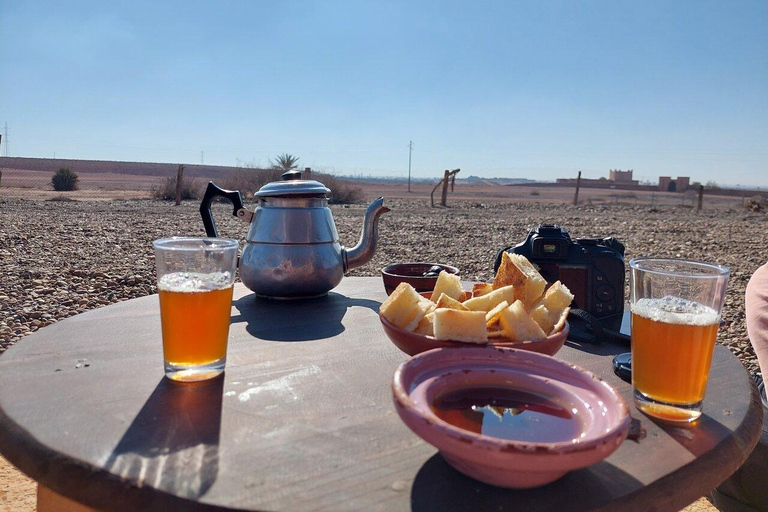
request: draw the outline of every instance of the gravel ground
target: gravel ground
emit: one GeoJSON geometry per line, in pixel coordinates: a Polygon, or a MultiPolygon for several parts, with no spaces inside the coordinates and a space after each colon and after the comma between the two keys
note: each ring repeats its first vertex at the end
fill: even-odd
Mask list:
{"type": "MultiPolygon", "coordinates": [[[[379,248],[374,260],[351,274],[375,276],[388,263],[404,261],[432,261],[456,265],[466,280],[490,280],[497,249],[523,240],[529,228],[541,222],[559,222],[569,229],[572,237],[616,235],[626,246],[626,258],[644,255],[683,257],[721,262],[732,270],[719,341],[729,347],[752,373],[758,370],[756,360],[746,335],[743,294],[751,273],[768,259],[765,243],[768,233],[768,215],[736,210],[704,210],[698,213],[686,207],[611,206],[574,206],[558,204],[484,203],[473,201],[454,201],[449,209],[429,208],[427,200],[387,200],[392,211],[381,218],[379,248]]],[[[26,335],[46,325],[90,309],[155,292],[152,240],[167,235],[202,235],[202,223],[195,202],[179,206],[153,201],[70,202],[5,200],[0,202],[0,353],[26,335]]],[[[359,234],[365,205],[332,208],[342,244],[354,246],[359,234]]],[[[232,209],[223,204],[214,206],[220,235],[244,239],[247,226],[230,215],[232,209]]]]}
{"type": "MultiPolygon", "coordinates": [[[[410,200],[395,199],[385,203],[394,210],[381,218],[379,249],[373,261],[351,274],[377,276],[380,268],[392,262],[429,261],[453,264],[461,269],[464,280],[490,280],[497,250],[523,240],[529,228],[543,222],[559,222],[569,229],[573,237],[616,235],[626,246],[626,258],[644,255],[684,257],[721,262],[732,269],[719,341],[729,347],[752,373],[758,370],[757,361],[747,339],[744,315],[744,291],[750,274],[768,259],[768,215],[748,213],[742,210],[705,210],[698,213],[688,208],[609,205],[575,207],[561,204],[507,203],[452,201],[450,209],[430,209],[428,199],[410,200]]],[[[0,199],[0,353],[33,331],[67,317],[111,303],[155,293],[152,239],[175,235],[202,235],[202,224],[195,203],[178,206],[150,201],[71,202],[0,199]]],[[[15,471],[0,457],[0,510],[34,510],[34,483],[15,471]]],[[[332,208],[342,243],[351,246],[357,243],[365,205],[332,208]]],[[[215,205],[221,235],[244,239],[247,227],[232,216],[226,205],[215,205]]],[[[704,498],[685,509],[690,512],[715,510],[704,498]]]]}

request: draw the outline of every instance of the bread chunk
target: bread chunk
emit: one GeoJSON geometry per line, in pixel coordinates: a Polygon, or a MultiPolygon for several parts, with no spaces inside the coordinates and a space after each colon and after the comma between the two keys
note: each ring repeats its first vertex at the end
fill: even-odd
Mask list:
{"type": "Polygon", "coordinates": [[[416,292],[414,288],[408,283],[401,282],[398,286],[380,307],[380,314],[393,324],[406,330],[413,331],[425,315],[434,309],[435,305],[431,302],[416,292]]]}
{"type": "Polygon", "coordinates": [[[553,333],[559,332],[563,329],[569,313],[570,309],[568,306],[562,312],[559,318],[555,324],[550,334],[555,334],[553,333]]]}
{"type": "Polygon", "coordinates": [[[489,312],[497,305],[503,301],[506,301],[511,304],[515,301],[515,290],[513,286],[505,286],[485,295],[467,300],[463,304],[467,309],[474,311],[480,311],[489,312]]]}
{"type": "Polygon", "coordinates": [[[469,311],[461,302],[452,298],[444,293],[442,293],[436,303],[436,309],[445,308],[458,310],[469,311]]]}
{"type": "Polygon", "coordinates": [[[533,308],[530,313],[531,318],[539,325],[545,334],[551,334],[555,325],[559,319],[559,312],[551,313],[544,304],[540,304],[533,308]]]}
{"type": "Polygon", "coordinates": [[[489,283],[473,283],[472,297],[479,297],[487,294],[493,291],[493,285],[489,283]]]}
{"type": "Polygon", "coordinates": [[[549,311],[554,312],[559,316],[564,309],[570,305],[574,297],[568,288],[559,281],[552,284],[541,299],[540,303],[546,306],[549,311]]]}
{"type": "Polygon", "coordinates": [[[489,328],[498,323],[500,317],[501,311],[507,308],[510,304],[505,300],[496,306],[490,311],[486,315],[486,327],[489,328]]]}
{"type": "Polygon", "coordinates": [[[481,311],[463,311],[448,309],[437,309],[434,313],[434,338],[441,340],[451,340],[483,344],[487,343],[488,339],[486,330],[485,313],[481,311]]]}
{"type": "Polygon", "coordinates": [[[433,336],[434,334],[433,319],[434,321],[434,311],[424,315],[414,331],[416,333],[429,336],[433,336]]]}
{"type": "Polygon", "coordinates": [[[546,338],[547,336],[541,328],[529,315],[522,301],[518,300],[501,312],[500,323],[503,328],[506,337],[514,341],[520,341],[537,340],[546,338]]]}
{"type": "Polygon", "coordinates": [[[463,294],[459,276],[447,272],[443,270],[439,274],[431,297],[433,302],[437,302],[441,295],[441,294],[445,294],[449,297],[458,301],[460,300],[463,294]]]}
{"type": "Polygon", "coordinates": [[[524,256],[516,254],[510,254],[505,251],[502,255],[502,260],[493,283],[493,288],[497,289],[502,287],[511,285],[515,287],[516,293],[516,300],[521,300],[528,310],[544,292],[546,285],[546,281],[539,273],[533,265],[524,256]]]}

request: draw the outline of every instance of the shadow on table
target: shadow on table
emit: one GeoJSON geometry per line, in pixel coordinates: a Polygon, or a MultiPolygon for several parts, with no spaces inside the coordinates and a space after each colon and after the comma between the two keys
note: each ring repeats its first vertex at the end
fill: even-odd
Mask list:
{"type": "Polygon", "coordinates": [[[591,354],[596,355],[611,356],[630,351],[630,345],[623,345],[610,342],[600,342],[590,343],[577,341],[569,339],[565,341],[565,346],[591,354]]]}
{"type": "Polygon", "coordinates": [[[692,454],[698,457],[708,452],[724,440],[728,439],[733,433],[731,430],[704,412],[692,425],[679,425],[654,418],[650,416],[645,416],[669,435],[676,441],[692,454]]]}
{"type": "Polygon", "coordinates": [[[187,384],[175,383],[163,377],[114,449],[105,465],[109,471],[139,484],[146,483],[156,488],[184,498],[195,499],[205,494],[218,478],[220,428],[224,379],[223,375],[209,381],[187,384]]]}
{"type": "Polygon", "coordinates": [[[497,510],[575,510],[596,508],[618,497],[643,487],[642,483],[619,468],[604,461],[587,468],[571,472],[557,481],[543,487],[521,490],[505,489],[481,483],[462,474],[450,467],[440,455],[436,454],[425,463],[417,474],[413,484],[411,495],[412,511],[417,512],[434,511],[497,510]]]}
{"type": "Polygon", "coordinates": [[[240,314],[232,317],[231,323],[247,322],[246,330],[249,334],[262,340],[295,342],[322,339],[332,337],[344,331],[343,318],[350,307],[366,307],[377,313],[381,302],[365,299],[353,299],[335,292],[331,292],[320,298],[287,301],[263,299],[250,294],[233,302],[240,314]]]}

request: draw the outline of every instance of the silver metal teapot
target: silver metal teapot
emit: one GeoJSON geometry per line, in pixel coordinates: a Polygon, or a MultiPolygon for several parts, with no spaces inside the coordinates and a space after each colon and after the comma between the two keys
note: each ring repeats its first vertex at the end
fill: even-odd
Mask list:
{"type": "Polygon", "coordinates": [[[208,236],[217,238],[218,234],[210,208],[212,200],[219,195],[233,202],[233,215],[249,223],[250,227],[239,264],[241,281],[260,297],[279,299],[292,299],[322,296],[339,284],[345,273],[370,261],[376,249],[379,216],[389,211],[380,197],[371,203],[365,214],[360,240],[354,248],[347,249],[341,245],[327,198],[330,190],[318,181],[302,180],[300,171],[289,171],[281,175],[284,180],[267,184],[254,194],[258,201],[257,210],[251,211],[244,207],[240,191],[223,190],[210,181],[199,210],[208,236]]]}

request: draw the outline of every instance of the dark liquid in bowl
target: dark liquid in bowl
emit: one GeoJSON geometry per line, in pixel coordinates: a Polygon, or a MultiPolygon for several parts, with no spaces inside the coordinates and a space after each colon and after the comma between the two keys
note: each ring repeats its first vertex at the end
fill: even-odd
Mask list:
{"type": "Polygon", "coordinates": [[[457,427],[477,433],[507,440],[537,442],[561,442],[579,438],[583,429],[579,418],[575,416],[573,410],[567,409],[554,401],[538,394],[511,388],[499,387],[471,387],[447,393],[437,398],[432,405],[433,412],[441,419],[457,427]]]}

